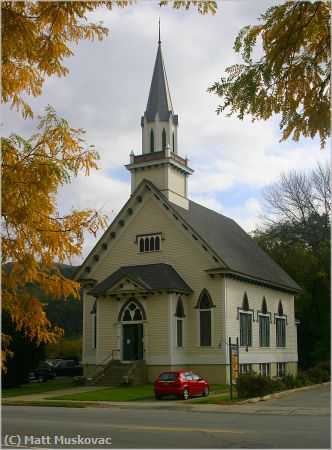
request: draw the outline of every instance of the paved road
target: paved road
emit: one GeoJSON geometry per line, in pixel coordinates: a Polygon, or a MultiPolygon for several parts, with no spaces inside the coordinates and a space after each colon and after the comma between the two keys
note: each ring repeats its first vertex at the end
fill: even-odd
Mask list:
{"type": "Polygon", "coordinates": [[[2,412],[3,427],[2,429],[3,439],[8,435],[20,436],[21,440],[20,445],[27,447],[60,448],[78,447],[85,448],[204,448],[330,448],[330,387],[326,386],[320,389],[264,402],[227,407],[210,405],[183,407],[177,402],[155,402],[150,405],[146,404],[140,408],[138,404],[105,408],[89,408],[81,409],[57,407],[4,406],[2,412]],[[79,445],[61,445],[61,436],[90,438],[79,445]],[[91,438],[105,439],[106,445],[92,445],[91,438]],[[57,445],[55,436],[59,436],[57,445]]]}

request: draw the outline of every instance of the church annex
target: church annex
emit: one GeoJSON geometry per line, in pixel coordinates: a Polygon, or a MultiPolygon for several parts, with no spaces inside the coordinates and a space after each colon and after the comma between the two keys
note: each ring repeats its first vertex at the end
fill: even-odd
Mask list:
{"type": "Polygon", "coordinates": [[[213,383],[226,383],[229,379],[227,338],[240,339],[240,372],[251,370],[273,376],[297,372],[297,336],[294,309],[294,295],[301,288],[232,220],[188,199],[188,178],[194,171],[179,153],[178,142],[178,116],[174,114],[161,48],[159,40],[157,53],[146,111],[141,119],[142,135],[142,154],[130,154],[130,163],[125,167],[131,172],[131,196],[77,272],[76,277],[82,284],[84,309],[83,324],[83,361],[88,376],[100,365],[105,366],[115,359],[122,362],[145,361],[148,379],[152,382],[161,371],[173,369],[192,369],[213,383]]]}

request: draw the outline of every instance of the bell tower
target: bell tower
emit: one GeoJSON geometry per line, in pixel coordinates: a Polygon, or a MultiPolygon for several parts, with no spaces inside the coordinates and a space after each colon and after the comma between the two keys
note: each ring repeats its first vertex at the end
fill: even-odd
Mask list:
{"type": "Polygon", "coordinates": [[[178,116],[174,112],[161,49],[160,32],[160,23],[159,26],[159,36],[157,54],[146,109],[141,119],[142,135],[142,153],[136,156],[133,151],[130,156],[130,164],[125,166],[131,173],[131,192],[133,192],[144,178],[150,180],[172,202],[187,209],[189,204],[188,197],[188,176],[194,172],[188,165],[188,159],[178,156],[178,116]]]}

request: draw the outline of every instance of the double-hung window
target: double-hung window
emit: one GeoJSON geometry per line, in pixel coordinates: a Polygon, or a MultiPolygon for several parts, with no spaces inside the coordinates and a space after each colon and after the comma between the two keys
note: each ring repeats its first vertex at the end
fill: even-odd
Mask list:
{"type": "Polygon", "coordinates": [[[270,345],[270,316],[268,315],[264,315],[260,314],[259,317],[259,339],[260,347],[269,347],[270,345]]]}
{"type": "Polygon", "coordinates": [[[259,365],[260,369],[260,374],[264,376],[269,376],[270,374],[270,364],[268,363],[262,363],[259,365]]]}
{"type": "Polygon", "coordinates": [[[240,345],[243,346],[252,346],[252,313],[248,312],[241,312],[239,313],[240,323],[240,345]]]}
{"type": "Polygon", "coordinates": [[[276,346],[279,347],[286,347],[286,319],[282,317],[277,317],[276,320],[276,346]]]}
{"type": "Polygon", "coordinates": [[[277,376],[279,377],[283,377],[286,373],[286,363],[284,362],[281,362],[277,363],[277,376]]]}

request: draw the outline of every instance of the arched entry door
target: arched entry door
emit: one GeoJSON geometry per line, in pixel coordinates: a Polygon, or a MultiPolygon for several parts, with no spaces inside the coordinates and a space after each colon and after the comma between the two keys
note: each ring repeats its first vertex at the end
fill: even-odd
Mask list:
{"type": "Polygon", "coordinates": [[[141,360],[143,359],[143,322],[145,314],[143,309],[133,297],[124,306],[121,311],[122,333],[122,344],[123,354],[122,359],[126,361],[141,360]]]}

